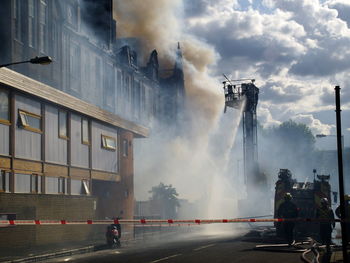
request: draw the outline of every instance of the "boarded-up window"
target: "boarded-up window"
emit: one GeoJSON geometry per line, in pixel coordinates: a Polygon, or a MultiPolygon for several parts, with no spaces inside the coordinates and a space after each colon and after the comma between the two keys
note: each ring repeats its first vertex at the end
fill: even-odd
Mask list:
{"type": "Polygon", "coordinates": [[[101,140],[102,149],[103,148],[109,150],[115,151],[116,149],[116,138],[108,136],[102,134],[101,137],[102,142],[101,140]]]}
{"type": "Polygon", "coordinates": [[[18,111],[19,122],[20,126],[25,129],[28,130],[35,132],[41,132],[41,116],[36,114],[21,110],[18,111]]]}
{"type": "Polygon", "coordinates": [[[4,90],[0,90],[0,123],[9,123],[9,96],[8,92],[4,90]]]}
{"type": "Polygon", "coordinates": [[[58,118],[59,126],[58,124],[59,130],[59,138],[66,139],[68,138],[67,127],[67,119],[68,121],[67,115],[68,115],[67,111],[59,110],[58,113],[58,118]]]}
{"type": "Polygon", "coordinates": [[[89,144],[90,140],[88,139],[90,138],[89,133],[89,124],[88,119],[84,118],[82,118],[81,121],[81,135],[82,143],[85,144],[89,144]]]}

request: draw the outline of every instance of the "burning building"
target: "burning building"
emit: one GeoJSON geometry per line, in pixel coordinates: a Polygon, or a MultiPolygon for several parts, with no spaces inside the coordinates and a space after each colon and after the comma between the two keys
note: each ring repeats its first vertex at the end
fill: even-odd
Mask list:
{"type": "MultiPolygon", "coordinates": [[[[0,51],[0,64],[9,62],[24,61],[36,56],[51,56],[54,62],[48,66],[33,65],[28,63],[0,69],[0,218],[5,219],[103,219],[107,217],[119,216],[132,219],[134,198],[133,181],[133,139],[147,137],[154,121],[170,120],[176,123],[179,107],[183,106],[185,94],[180,45],[178,49],[174,69],[168,77],[163,79],[159,77],[159,67],[157,50],[151,53],[145,66],[140,65],[138,49],[131,40],[116,38],[117,27],[112,15],[112,0],[95,1],[89,0],[58,1],[42,0],[3,0],[0,12],[0,38],[2,47],[0,51]]],[[[47,235],[50,227],[33,227],[24,233],[20,227],[0,228],[1,239],[0,247],[12,246],[15,242],[18,246],[36,245],[66,241],[80,241],[92,236],[86,227],[61,227],[58,236],[47,235]]]]}

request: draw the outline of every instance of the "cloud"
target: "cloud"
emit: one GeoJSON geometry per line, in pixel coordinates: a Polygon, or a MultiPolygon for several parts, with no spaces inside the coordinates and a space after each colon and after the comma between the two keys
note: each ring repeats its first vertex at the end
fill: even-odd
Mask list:
{"type": "Polygon", "coordinates": [[[303,98],[304,96],[304,87],[300,85],[293,85],[293,84],[284,86],[286,85],[285,84],[279,81],[273,81],[271,80],[267,82],[264,85],[260,87],[261,93],[261,97],[264,101],[268,101],[274,103],[274,104],[291,103],[296,102],[303,98]]]}
{"type": "Polygon", "coordinates": [[[350,28],[350,2],[347,0],[332,0],[327,3],[328,7],[337,10],[338,14],[338,18],[339,18],[346,22],[349,28],[350,28]]]}
{"type": "Polygon", "coordinates": [[[234,11],[228,15],[217,17],[213,16],[207,19],[196,20],[190,28],[190,32],[198,37],[207,41],[215,47],[221,56],[223,61],[233,58],[242,57],[246,59],[245,64],[240,65],[243,71],[246,65],[261,63],[259,69],[263,71],[265,65],[274,65],[278,67],[282,64],[290,64],[296,55],[297,57],[305,51],[304,45],[297,40],[305,35],[303,27],[292,21],[286,21],[282,14],[272,15],[264,15],[255,10],[247,11],[234,11]]]}
{"type": "Polygon", "coordinates": [[[302,123],[308,126],[314,134],[330,134],[332,130],[334,127],[334,125],[325,124],[323,123],[318,119],[314,118],[315,117],[311,114],[298,114],[291,119],[294,121],[300,123],[302,123]]]}
{"type": "Polygon", "coordinates": [[[258,111],[258,120],[261,125],[266,128],[266,127],[270,127],[277,126],[281,124],[281,122],[274,119],[271,114],[270,110],[266,107],[262,106],[259,106],[258,111]]]}

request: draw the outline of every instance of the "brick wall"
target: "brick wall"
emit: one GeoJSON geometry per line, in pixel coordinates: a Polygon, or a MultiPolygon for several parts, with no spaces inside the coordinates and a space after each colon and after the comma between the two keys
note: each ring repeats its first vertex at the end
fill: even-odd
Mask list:
{"type": "MultiPolygon", "coordinates": [[[[86,220],[95,216],[94,205],[96,198],[84,196],[45,195],[29,194],[20,194],[0,193],[0,213],[15,213],[17,219],[55,219],[78,220],[86,220]]],[[[78,242],[87,240],[93,235],[91,226],[85,226],[20,226],[0,227],[0,249],[13,248],[27,248],[33,246],[47,245],[52,244],[78,242]]]]}

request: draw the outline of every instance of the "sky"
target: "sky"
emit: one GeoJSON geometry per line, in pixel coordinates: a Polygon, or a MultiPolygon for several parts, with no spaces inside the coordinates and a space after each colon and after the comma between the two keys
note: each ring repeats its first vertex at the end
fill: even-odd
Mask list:
{"type": "MultiPolygon", "coordinates": [[[[210,74],[220,79],[223,73],[233,79],[244,78],[256,78],[256,84],[260,89],[260,98],[258,106],[258,118],[261,124],[267,127],[279,124],[290,119],[308,125],[314,134],[336,134],[335,121],[334,85],[340,85],[341,89],[342,115],[342,124],[345,141],[345,146],[349,146],[350,142],[350,12],[350,0],[331,0],[327,1],[311,0],[189,0],[183,1],[184,5],[185,34],[193,36],[210,47],[214,50],[216,59],[214,64],[209,65],[210,74]]],[[[334,137],[317,139],[322,148],[323,143],[336,146],[334,137]]]]}

